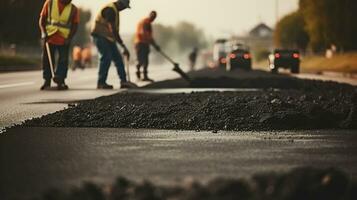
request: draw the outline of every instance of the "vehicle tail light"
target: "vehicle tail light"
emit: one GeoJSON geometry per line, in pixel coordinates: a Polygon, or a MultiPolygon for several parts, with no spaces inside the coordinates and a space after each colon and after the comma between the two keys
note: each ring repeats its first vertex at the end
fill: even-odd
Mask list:
{"type": "Polygon", "coordinates": [[[230,58],[232,59],[236,58],[236,54],[230,54],[230,58]]]}
{"type": "Polygon", "coordinates": [[[245,53],[243,57],[245,58],[243,59],[247,59],[251,58],[251,55],[247,53],[246,54],[245,53]]]}
{"type": "Polygon", "coordinates": [[[297,53],[294,53],[293,56],[293,58],[299,58],[301,56],[297,53]]]}
{"type": "Polygon", "coordinates": [[[274,57],[275,55],[275,58],[280,58],[281,57],[280,53],[275,53],[274,57]]]}
{"type": "Polygon", "coordinates": [[[227,59],[225,58],[221,58],[221,60],[220,60],[222,64],[226,64],[227,63],[227,59]]]}

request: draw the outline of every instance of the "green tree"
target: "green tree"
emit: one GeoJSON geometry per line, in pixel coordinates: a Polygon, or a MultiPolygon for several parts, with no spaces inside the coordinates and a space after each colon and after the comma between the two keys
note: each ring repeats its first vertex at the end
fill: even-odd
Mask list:
{"type": "Polygon", "coordinates": [[[286,48],[297,48],[303,51],[305,51],[308,45],[309,41],[309,36],[307,32],[305,30],[305,22],[303,17],[299,11],[290,14],[284,17],[277,23],[274,34],[274,39],[276,46],[286,48]]]}
{"type": "Polygon", "coordinates": [[[357,50],[357,40],[355,36],[357,33],[357,23],[354,22],[354,19],[357,19],[357,1],[353,0],[300,0],[299,4],[300,8],[299,8],[305,20],[306,25],[305,28],[308,33],[310,37],[310,44],[313,50],[317,51],[322,50],[329,46],[329,45],[334,44],[341,48],[348,50],[357,50]]]}
{"type": "Polygon", "coordinates": [[[33,44],[37,44],[40,36],[38,25],[39,16],[44,0],[28,1],[30,0],[1,0],[0,3],[0,43],[10,43],[33,44]]]}

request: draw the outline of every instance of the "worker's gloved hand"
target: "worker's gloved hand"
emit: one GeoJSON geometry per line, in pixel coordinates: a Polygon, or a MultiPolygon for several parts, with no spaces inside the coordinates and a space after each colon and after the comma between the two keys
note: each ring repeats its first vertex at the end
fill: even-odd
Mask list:
{"type": "Polygon", "coordinates": [[[45,33],[41,33],[41,37],[42,41],[47,42],[48,38],[48,35],[45,33]]]}
{"type": "Polygon", "coordinates": [[[126,47],[124,47],[123,55],[127,57],[128,59],[129,61],[130,59],[130,53],[126,47]]]}

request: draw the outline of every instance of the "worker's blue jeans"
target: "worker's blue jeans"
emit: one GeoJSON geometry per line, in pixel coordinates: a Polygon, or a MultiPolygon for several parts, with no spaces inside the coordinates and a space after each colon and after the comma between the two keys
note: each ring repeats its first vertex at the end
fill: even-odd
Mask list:
{"type": "Polygon", "coordinates": [[[111,65],[112,60],[113,61],[116,67],[119,77],[122,82],[126,82],[126,74],[124,65],[122,57],[117,46],[115,42],[112,42],[105,38],[101,36],[95,35],[93,35],[94,42],[100,54],[99,71],[98,85],[106,84],[106,82],[110,65],[111,65]]]}
{"type": "MultiPolygon", "coordinates": [[[[69,60],[69,45],[59,45],[49,44],[50,51],[53,64],[53,67],[55,67],[54,72],[55,76],[59,78],[64,80],[67,76],[69,60]],[[58,63],[56,68],[56,61],[55,56],[58,52],[58,63]]],[[[42,58],[43,74],[43,78],[46,80],[50,80],[52,77],[50,65],[45,44],[44,43],[42,58]]]]}

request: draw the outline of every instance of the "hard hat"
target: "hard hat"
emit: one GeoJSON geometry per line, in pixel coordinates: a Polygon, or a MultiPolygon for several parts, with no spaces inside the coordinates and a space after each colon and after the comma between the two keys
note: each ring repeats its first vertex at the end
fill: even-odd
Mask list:
{"type": "Polygon", "coordinates": [[[132,8],[130,6],[130,0],[116,0],[121,3],[128,8],[132,8]]]}

